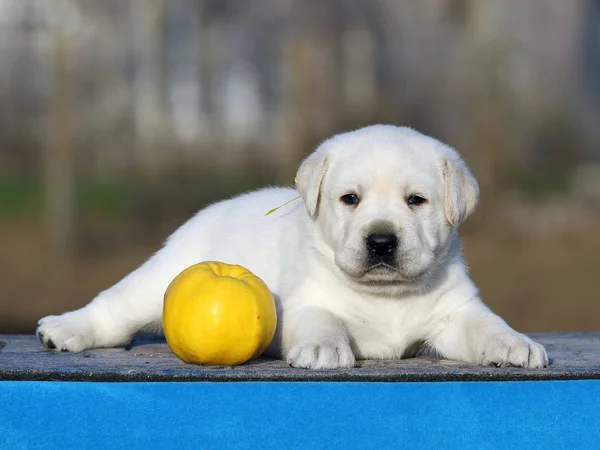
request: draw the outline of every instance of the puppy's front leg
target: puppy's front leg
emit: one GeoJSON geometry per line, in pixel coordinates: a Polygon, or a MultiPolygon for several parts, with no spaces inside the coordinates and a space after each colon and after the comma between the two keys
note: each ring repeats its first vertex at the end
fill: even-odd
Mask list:
{"type": "Polygon", "coordinates": [[[316,369],[348,368],[355,366],[355,357],[351,348],[348,334],[342,321],[330,312],[319,307],[301,307],[286,314],[284,319],[285,323],[285,331],[283,337],[284,350],[288,350],[287,363],[294,367],[316,369]]]}
{"type": "Polygon", "coordinates": [[[548,366],[548,359],[544,347],[522,334],[517,332],[508,326],[506,322],[486,307],[478,298],[474,298],[440,320],[435,335],[431,343],[436,351],[447,358],[483,365],[512,366],[531,368],[540,368],[548,366]]]}

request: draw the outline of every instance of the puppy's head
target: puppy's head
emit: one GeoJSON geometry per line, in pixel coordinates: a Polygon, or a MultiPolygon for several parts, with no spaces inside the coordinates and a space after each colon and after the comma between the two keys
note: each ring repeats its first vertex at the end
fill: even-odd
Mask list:
{"type": "Polygon", "coordinates": [[[380,125],[376,125],[336,136],[326,141],[302,163],[297,173],[296,182],[309,215],[315,222],[324,243],[333,251],[335,264],[352,282],[375,292],[392,294],[420,290],[433,283],[444,264],[451,248],[456,229],[475,208],[478,198],[478,185],[466,165],[454,150],[438,141],[408,128],[380,125]]]}

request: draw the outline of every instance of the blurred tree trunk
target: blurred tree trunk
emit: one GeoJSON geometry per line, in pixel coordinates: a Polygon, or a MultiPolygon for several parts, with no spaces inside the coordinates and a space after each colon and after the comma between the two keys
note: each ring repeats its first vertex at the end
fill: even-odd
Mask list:
{"type": "Polygon", "coordinates": [[[284,45],[283,59],[284,85],[283,113],[284,133],[284,141],[277,154],[278,182],[285,184],[290,184],[290,179],[293,179],[293,169],[298,155],[307,155],[311,144],[311,134],[314,112],[318,107],[320,99],[315,97],[317,82],[317,75],[314,65],[316,44],[310,37],[294,36],[287,39],[284,45]]]}
{"type": "Polygon", "coordinates": [[[138,160],[148,178],[153,181],[158,176],[163,158],[162,152],[168,139],[167,133],[169,129],[167,110],[168,69],[166,58],[166,43],[165,2],[161,0],[136,0],[131,3],[132,37],[134,50],[137,63],[134,79],[134,112],[138,143],[136,151],[138,160]]]}
{"type": "Polygon", "coordinates": [[[72,254],[75,228],[74,222],[74,167],[75,145],[74,85],[73,66],[73,37],[56,32],[51,38],[53,42],[52,67],[52,88],[50,100],[48,119],[48,139],[44,154],[45,208],[45,222],[53,250],[63,256],[67,257],[72,254]]]}
{"type": "Polygon", "coordinates": [[[377,93],[377,81],[375,77],[375,69],[376,65],[375,56],[375,41],[372,31],[362,23],[349,25],[340,38],[343,55],[343,64],[342,77],[344,111],[351,122],[360,121],[371,117],[375,108],[377,93]]]}

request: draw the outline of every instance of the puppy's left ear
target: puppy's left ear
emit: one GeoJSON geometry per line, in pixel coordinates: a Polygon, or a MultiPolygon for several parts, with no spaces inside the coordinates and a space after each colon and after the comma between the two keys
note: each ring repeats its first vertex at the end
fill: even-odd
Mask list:
{"type": "Polygon", "coordinates": [[[305,204],[308,215],[313,219],[318,215],[318,207],[321,195],[322,182],[326,172],[328,164],[328,160],[326,152],[324,148],[320,148],[306,158],[301,164],[296,175],[296,185],[301,196],[305,204]]]}
{"type": "Polygon", "coordinates": [[[472,213],[478,203],[479,193],[479,188],[476,180],[465,163],[456,152],[453,150],[445,155],[443,161],[443,169],[445,188],[445,211],[448,221],[456,228],[472,213]]]}

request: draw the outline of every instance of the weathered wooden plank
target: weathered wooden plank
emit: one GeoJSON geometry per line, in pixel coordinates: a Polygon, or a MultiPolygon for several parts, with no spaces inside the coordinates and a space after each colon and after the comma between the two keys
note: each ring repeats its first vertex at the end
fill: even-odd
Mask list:
{"type": "Polygon", "coordinates": [[[186,364],[174,356],[163,339],[138,339],[125,348],[91,350],[80,353],[57,353],[44,350],[35,337],[30,335],[12,336],[0,336],[0,380],[49,380],[90,381],[496,381],[600,379],[600,333],[560,333],[530,335],[545,345],[549,353],[551,364],[547,369],[536,369],[481,367],[454,361],[422,357],[397,361],[381,361],[371,360],[359,361],[358,367],[351,369],[327,370],[307,370],[291,368],[284,361],[261,358],[238,367],[208,367],[186,364]]]}

